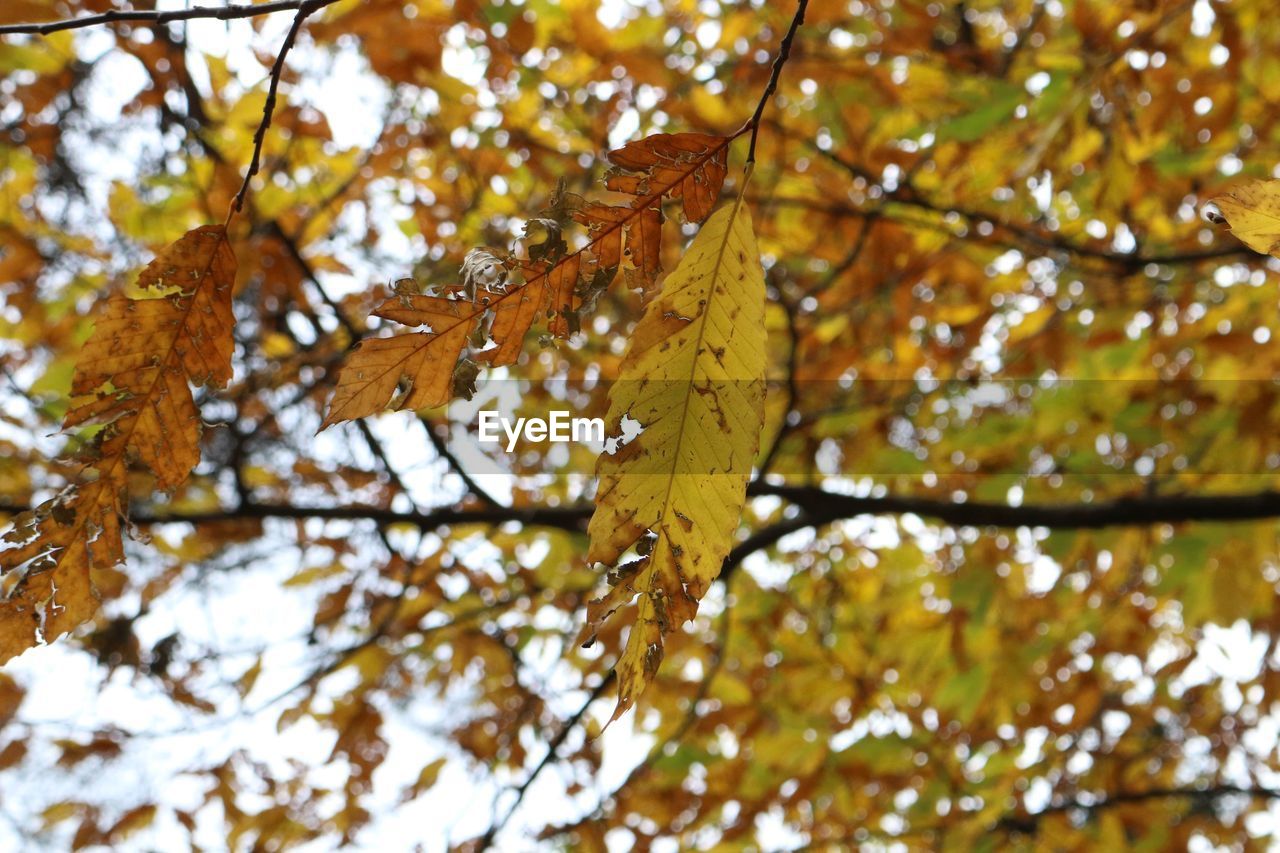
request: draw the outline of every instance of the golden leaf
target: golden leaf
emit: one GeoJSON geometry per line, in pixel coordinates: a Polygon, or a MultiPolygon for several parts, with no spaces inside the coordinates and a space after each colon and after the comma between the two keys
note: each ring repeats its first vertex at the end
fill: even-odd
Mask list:
{"type": "Polygon", "coordinates": [[[597,471],[600,482],[590,529],[590,561],[616,566],[626,551],[641,542],[641,558],[612,572],[610,593],[590,604],[588,633],[593,634],[613,613],[640,595],[633,625],[618,665],[619,696],[613,719],[625,712],[650,682],[663,655],[664,636],[695,615],[698,604],[731,549],[763,423],[765,353],[764,280],[748,211],[740,201],[711,216],[636,327],[610,400],[608,425],[616,432],[625,416],[640,421],[644,432],[615,453],[600,455],[597,471]]]}
{"type": "Polygon", "coordinates": [[[342,421],[360,418],[383,411],[400,394],[394,409],[423,408],[444,404],[451,396],[453,371],[468,338],[486,309],[485,303],[421,295],[401,295],[384,301],[372,314],[410,326],[428,326],[426,331],[399,334],[388,338],[364,339],[349,356],[339,374],[337,387],[321,429],[342,421]]]}
{"type": "Polygon", "coordinates": [[[1280,256],[1280,196],[1280,181],[1253,180],[1233,189],[1231,193],[1211,199],[1211,203],[1217,206],[1234,236],[1259,253],[1280,256]]]}
{"type": "Polygon", "coordinates": [[[231,300],[236,263],[221,226],[205,226],[193,230],[160,253],[139,276],[138,287],[156,298],[132,299],[118,293],[111,298],[77,361],[71,392],[79,397],[65,416],[64,428],[94,423],[109,425],[101,437],[97,452],[105,460],[118,460],[127,446],[155,474],[159,487],[169,490],[180,485],[199,461],[200,418],[188,383],[222,388],[232,376],[231,357],[234,348],[231,300]]]}

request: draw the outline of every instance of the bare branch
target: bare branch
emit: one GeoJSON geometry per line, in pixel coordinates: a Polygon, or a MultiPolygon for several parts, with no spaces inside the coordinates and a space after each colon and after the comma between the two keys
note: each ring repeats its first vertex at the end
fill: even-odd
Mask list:
{"type": "Polygon", "coordinates": [[[1255,786],[1247,787],[1230,784],[1222,784],[1200,788],[1159,788],[1142,791],[1120,792],[1104,795],[1088,802],[1076,800],[1051,805],[1040,811],[1031,814],[1006,816],[996,824],[995,828],[1025,834],[1033,834],[1038,831],[1040,821],[1053,815],[1071,812],[1091,813],[1121,805],[1165,799],[1186,799],[1196,801],[1215,801],[1225,797],[1236,796],[1265,800],[1280,800],[1280,790],[1255,786]]]}
{"type": "Polygon", "coordinates": [[[13,24],[0,26],[0,35],[36,35],[45,36],[61,31],[84,28],[114,23],[135,23],[147,25],[159,25],[196,19],[234,20],[261,16],[282,11],[301,11],[303,7],[312,6],[311,11],[331,4],[337,0],[276,0],[272,2],[250,5],[243,4],[217,7],[195,7],[187,9],[162,11],[150,10],[114,10],[91,16],[44,23],[13,24]]]}
{"type": "Polygon", "coordinates": [[[796,34],[804,19],[809,0],[799,0],[797,10],[789,28],[780,45],[778,54],[773,64],[770,79],[753,115],[747,124],[751,131],[748,155],[746,162],[748,169],[754,164],[757,139],[761,119],[768,103],[775,91],[783,68],[789,57],[796,34]]]}
{"type": "Polygon", "coordinates": [[[261,154],[267,130],[270,126],[276,102],[278,88],[287,55],[294,44],[302,24],[307,17],[319,9],[336,1],[334,0],[303,0],[300,5],[271,70],[267,96],[263,109],[263,117],[254,135],[254,148],[250,164],[240,188],[233,200],[227,215],[227,222],[242,209],[252,179],[260,169],[261,154]]]}
{"type": "MultiPolygon", "coordinates": [[[[1280,517],[1280,492],[1272,491],[1239,494],[1138,496],[1093,503],[1030,504],[1012,505],[984,502],[962,502],[915,496],[857,496],[834,493],[815,486],[793,486],[756,482],[747,489],[751,496],[777,496],[802,509],[799,515],[759,529],[731,552],[727,565],[775,541],[788,532],[866,515],[914,515],[955,526],[999,528],[1036,527],[1071,530],[1198,522],[1247,522],[1280,517]]],[[[251,503],[212,511],[186,511],[163,508],[132,512],[130,522],[140,525],[172,523],[209,524],[241,518],[311,518],[415,525],[427,530],[446,525],[516,523],[582,532],[594,509],[588,504],[554,507],[443,507],[425,511],[402,511],[370,506],[309,507],[286,504],[251,503]]],[[[0,502],[0,514],[15,514],[32,509],[27,503],[0,502]]]]}
{"type": "Polygon", "coordinates": [[[527,791],[545,769],[557,759],[559,750],[563,745],[571,731],[581,722],[591,704],[600,698],[613,681],[616,674],[611,670],[606,677],[593,689],[584,703],[561,727],[555,736],[550,742],[546,753],[526,778],[515,790],[515,800],[501,818],[495,820],[484,834],[473,842],[464,845],[464,849],[476,853],[487,850],[492,846],[496,836],[504,828],[521,804],[527,791]]]}

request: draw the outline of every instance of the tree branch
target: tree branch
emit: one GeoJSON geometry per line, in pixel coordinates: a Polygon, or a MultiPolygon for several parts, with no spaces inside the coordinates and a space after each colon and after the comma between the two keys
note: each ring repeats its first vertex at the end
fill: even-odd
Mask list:
{"type": "Polygon", "coordinates": [[[334,0],[304,0],[298,6],[296,14],[271,69],[267,95],[263,109],[263,117],[254,135],[254,146],[251,161],[241,186],[233,200],[227,215],[227,222],[242,209],[252,178],[259,172],[262,150],[266,133],[271,123],[277,97],[278,88],[287,55],[294,44],[303,22],[311,14],[321,8],[336,1],[334,0]]]}
{"type": "Polygon", "coordinates": [[[591,704],[601,697],[614,680],[616,674],[611,670],[591,692],[578,711],[566,720],[549,744],[546,753],[522,783],[515,790],[516,798],[501,818],[497,818],[483,835],[463,847],[472,853],[481,853],[488,850],[494,843],[496,835],[504,828],[521,804],[529,788],[544,770],[557,759],[558,753],[570,733],[582,720],[591,704]]]}
{"type": "MultiPolygon", "coordinates": [[[[503,505],[487,491],[474,479],[454,453],[449,449],[447,439],[436,433],[435,426],[428,417],[420,413],[418,417],[437,456],[445,462],[459,476],[468,492],[490,508],[498,508],[503,505]]],[[[444,427],[448,429],[447,422],[444,427]]]]}
{"type": "Polygon", "coordinates": [[[1115,806],[1161,799],[1187,799],[1211,801],[1230,796],[1243,796],[1253,799],[1280,800],[1280,790],[1254,786],[1246,787],[1229,784],[1223,784],[1202,788],[1160,788],[1143,791],[1121,792],[1106,795],[1090,804],[1076,800],[1049,806],[1033,814],[1005,816],[996,825],[997,829],[1028,834],[1037,832],[1040,821],[1052,815],[1075,811],[1091,813],[1115,806]]]}
{"type": "Polygon", "coordinates": [[[92,16],[42,23],[13,24],[0,26],[0,35],[49,35],[57,32],[114,23],[134,23],[158,25],[195,19],[207,19],[228,20],[250,18],[282,11],[300,11],[305,6],[312,6],[311,11],[331,4],[337,0],[276,0],[272,2],[250,5],[245,4],[217,7],[195,7],[187,9],[162,11],[150,10],[114,10],[92,16]]]}
{"type": "MultiPolygon", "coordinates": [[[[777,496],[803,510],[800,514],[758,530],[731,551],[730,561],[766,546],[792,531],[867,515],[893,515],[912,514],[949,525],[998,528],[1041,527],[1060,530],[1072,530],[1196,522],[1241,522],[1280,518],[1280,492],[1267,490],[1253,493],[1198,495],[1139,496],[1092,503],[1028,504],[1018,506],[988,502],[963,502],[916,496],[857,496],[834,493],[815,486],[794,486],[756,482],[749,487],[749,496],[777,496]]],[[[464,509],[445,507],[424,511],[402,511],[370,506],[307,507],[284,504],[249,503],[238,507],[207,511],[157,510],[145,509],[131,513],[130,522],[141,525],[172,523],[208,524],[243,518],[312,518],[415,525],[427,529],[448,525],[517,523],[580,532],[595,509],[589,504],[554,507],[481,507],[464,509]]],[[[30,504],[0,501],[0,514],[15,514],[29,510],[30,504]]]]}
{"type": "MultiPolygon", "coordinates": [[[[787,204],[834,216],[889,217],[883,207],[894,204],[944,217],[955,215],[968,221],[969,226],[985,224],[1008,237],[998,244],[1023,251],[1026,243],[1044,252],[1060,252],[1105,264],[1125,273],[1137,272],[1149,265],[1179,266],[1235,258],[1266,258],[1241,245],[1225,245],[1203,249],[1174,250],[1164,253],[1118,252],[1073,241],[1058,233],[1027,223],[1020,224],[1006,221],[993,213],[936,202],[908,181],[901,182],[895,190],[886,190],[877,176],[831,149],[819,146],[814,140],[794,134],[777,120],[767,121],[772,131],[803,145],[809,150],[871,186],[879,186],[884,194],[876,207],[867,211],[851,205],[830,204],[817,199],[771,198],[769,204],[787,204]]],[[[957,234],[943,223],[913,222],[907,223],[919,227],[934,228],[959,239],[971,239],[957,234]]],[[[984,237],[985,242],[992,242],[991,237],[984,237]]]]}
{"type": "Polygon", "coordinates": [[[818,523],[871,514],[913,514],[956,526],[995,527],[1045,527],[1053,529],[1100,529],[1110,527],[1201,521],[1239,522],[1280,516],[1280,493],[1272,491],[1242,494],[1145,496],[1079,504],[1028,504],[1017,506],[987,502],[959,502],[907,496],[862,497],[834,494],[815,486],[770,485],[761,483],[750,487],[749,494],[777,496],[800,506],[818,523]]]}
{"type": "Polygon", "coordinates": [[[762,116],[767,105],[775,91],[783,68],[789,57],[796,33],[803,22],[809,0],[799,0],[797,10],[788,30],[780,45],[778,54],[773,64],[770,79],[754,113],[747,125],[751,131],[748,154],[746,162],[748,170],[754,164],[758,132],[762,116]]]}

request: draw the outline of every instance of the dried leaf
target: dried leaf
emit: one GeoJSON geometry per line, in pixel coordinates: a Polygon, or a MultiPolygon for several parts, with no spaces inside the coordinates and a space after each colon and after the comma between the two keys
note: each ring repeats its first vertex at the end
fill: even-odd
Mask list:
{"type": "Polygon", "coordinates": [[[485,310],[484,303],[421,295],[404,295],[385,300],[373,314],[409,326],[427,326],[425,331],[400,334],[392,337],[365,339],[349,356],[339,375],[337,386],[321,430],[342,421],[368,416],[382,411],[395,399],[395,409],[416,409],[440,405],[450,400],[453,373],[469,335],[485,310]]]}
{"type": "Polygon", "coordinates": [[[199,460],[200,418],[188,383],[222,386],[230,379],[233,346],[231,302],[236,263],[221,226],[204,226],[190,232],[160,253],[140,275],[138,285],[151,298],[131,299],[119,294],[110,299],[77,363],[72,388],[77,398],[64,420],[65,427],[102,424],[84,456],[84,484],[20,517],[4,541],[12,547],[0,552],[0,663],[39,643],[54,640],[94,615],[98,599],[90,574],[114,566],[124,558],[120,525],[128,466],[136,460],[152,472],[161,489],[179,487],[199,460]]]}
{"type": "MultiPolygon", "coordinates": [[[[486,338],[485,320],[492,320],[488,333],[496,345],[487,349],[473,346],[473,359],[497,367],[516,363],[534,321],[546,315],[550,333],[563,338],[578,330],[580,311],[591,308],[628,257],[632,263],[627,279],[648,293],[660,274],[661,202],[666,197],[682,199],[687,219],[699,222],[710,210],[725,180],[728,146],[733,138],[691,133],[649,136],[610,153],[611,162],[621,168],[607,180],[608,189],[636,196],[629,205],[615,206],[599,203],[573,203],[574,217],[590,229],[588,245],[568,255],[559,223],[550,217],[529,220],[524,233],[540,229],[546,237],[530,247],[523,283],[509,284],[507,264],[487,249],[472,249],[461,267],[463,302],[414,295],[411,288],[397,285],[398,299],[383,303],[373,314],[409,325],[430,325],[431,331],[367,339],[348,355],[322,428],[387,409],[417,409],[447,403],[455,386],[459,395],[475,386],[473,367],[454,368],[464,355],[470,337],[486,338]]],[[[553,209],[568,212],[569,207],[561,186],[553,199],[553,209]]]]}
{"type": "Polygon", "coordinates": [[[223,387],[230,378],[233,347],[231,298],[236,262],[221,226],[207,226],[195,229],[164,250],[140,275],[138,285],[158,298],[130,299],[121,294],[113,295],[77,363],[71,392],[79,397],[65,417],[64,427],[108,423],[98,450],[104,461],[119,458],[128,446],[155,475],[160,488],[172,489],[180,485],[199,461],[200,417],[188,384],[223,387]]]}

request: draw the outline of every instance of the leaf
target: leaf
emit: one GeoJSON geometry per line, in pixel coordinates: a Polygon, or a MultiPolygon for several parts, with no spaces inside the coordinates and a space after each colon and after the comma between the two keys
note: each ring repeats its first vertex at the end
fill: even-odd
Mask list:
{"type": "Polygon", "coordinates": [[[415,409],[441,405],[450,399],[454,369],[469,337],[487,308],[484,303],[420,295],[401,295],[384,301],[372,314],[410,326],[426,326],[427,330],[384,338],[364,339],[349,356],[339,374],[337,386],[321,430],[342,421],[364,417],[382,411],[395,399],[394,409],[415,409]]]}
{"type": "Polygon", "coordinates": [[[523,263],[524,283],[507,285],[504,261],[484,249],[471,250],[460,269],[464,299],[404,294],[382,303],[372,314],[410,326],[429,326],[429,330],[364,340],[349,354],[321,428],[391,409],[421,409],[445,404],[460,389],[470,388],[479,369],[467,356],[495,367],[515,364],[534,321],[545,315],[551,334],[565,338],[578,328],[577,312],[600,294],[629,256],[641,288],[650,288],[660,272],[661,204],[663,198],[681,199],[687,219],[700,222],[710,211],[725,180],[729,137],[690,133],[649,136],[610,153],[610,160],[619,168],[606,179],[608,189],[635,196],[627,206],[581,203],[573,216],[589,227],[589,243],[569,255],[559,250],[564,246],[556,221],[543,218],[530,220],[547,235],[523,263]],[[467,353],[468,340],[491,319],[488,334],[496,346],[467,353]]]}
{"type": "Polygon", "coordinates": [[[200,416],[188,384],[223,387],[232,376],[231,359],[234,345],[231,300],[236,263],[221,226],[205,226],[193,230],[160,253],[139,276],[138,287],[156,298],[130,299],[119,293],[112,297],[77,361],[71,392],[79,397],[63,420],[66,428],[88,424],[107,424],[97,448],[104,461],[119,459],[127,446],[154,473],[161,489],[178,487],[199,461],[200,416]]]}
{"type": "Polygon", "coordinates": [[[616,434],[624,416],[640,421],[644,432],[613,455],[599,456],[597,505],[589,525],[591,561],[614,566],[628,549],[645,539],[641,557],[611,573],[612,590],[589,605],[587,633],[592,636],[613,613],[639,596],[631,632],[618,663],[619,699],[612,720],[624,713],[651,681],[663,655],[664,637],[695,615],[698,603],[729,553],[742,508],[763,422],[765,354],[764,279],[748,211],[740,201],[711,216],[636,327],[611,397],[607,423],[616,434]]]}
{"type": "Polygon", "coordinates": [[[610,162],[632,175],[614,173],[605,182],[609,189],[633,194],[639,197],[632,207],[648,209],[655,196],[663,195],[682,200],[685,217],[692,223],[702,222],[713,209],[727,173],[727,145],[731,138],[696,133],[654,135],[630,143],[608,154],[610,162]]]}
{"type": "Polygon", "coordinates": [[[153,804],[145,804],[126,811],[114,825],[108,830],[107,834],[113,842],[119,843],[151,825],[157,814],[157,806],[153,804]]]}
{"type": "Polygon", "coordinates": [[[91,581],[90,568],[112,566],[124,560],[119,520],[118,480],[105,479],[45,503],[19,518],[14,529],[3,539],[8,548],[0,553],[0,665],[41,641],[51,642],[95,615],[99,599],[91,581]]]}
{"type": "Polygon", "coordinates": [[[981,101],[973,110],[946,121],[936,130],[936,137],[939,142],[948,141],[973,142],[981,139],[997,126],[1007,121],[1026,97],[1025,90],[1020,87],[1002,84],[981,101]]]}
{"type": "Polygon", "coordinates": [[[439,758],[430,762],[423,767],[416,781],[402,792],[400,803],[407,803],[420,796],[432,788],[436,783],[441,772],[448,762],[446,758],[439,758]]]}
{"type": "Polygon", "coordinates": [[[1217,206],[1234,236],[1259,253],[1280,256],[1280,206],[1280,181],[1274,180],[1266,181],[1252,180],[1234,189],[1231,193],[1211,199],[1210,203],[1217,206]]]}
{"type": "Polygon", "coordinates": [[[78,397],[64,420],[64,426],[102,425],[82,455],[82,484],[18,518],[0,553],[0,664],[41,641],[50,642],[94,615],[98,600],[90,572],[109,568],[124,560],[119,516],[124,507],[128,465],[136,460],[152,471],[161,489],[176,489],[199,461],[200,417],[188,384],[223,386],[230,379],[233,345],[232,291],[236,263],[221,226],[206,226],[193,230],[160,253],[139,276],[138,287],[149,298],[133,299],[117,294],[110,298],[77,362],[71,390],[78,397]]]}
{"type": "Polygon", "coordinates": [[[626,255],[633,265],[634,283],[649,293],[660,274],[661,202],[664,197],[682,200],[685,217],[691,223],[701,222],[709,214],[717,200],[727,172],[728,138],[695,133],[653,135],[630,143],[610,153],[609,159],[617,168],[606,178],[606,188],[635,196],[630,209],[600,204],[585,205],[577,217],[590,228],[602,268],[618,268],[623,258],[623,238],[625,233],[626,255]]]}

